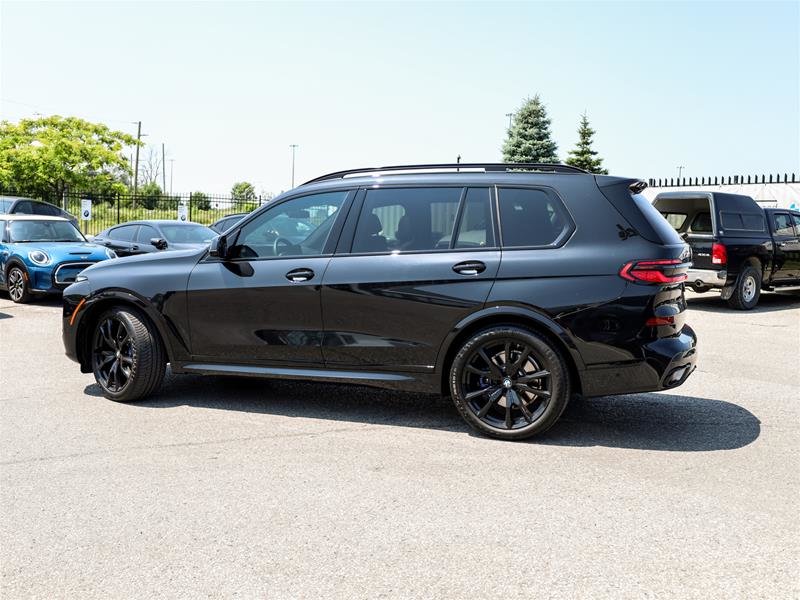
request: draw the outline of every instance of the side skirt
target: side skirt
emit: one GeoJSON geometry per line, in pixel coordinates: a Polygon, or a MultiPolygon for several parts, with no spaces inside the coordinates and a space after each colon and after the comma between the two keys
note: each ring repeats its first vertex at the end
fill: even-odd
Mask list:
{"type": "Polygon", "coordinates": [[[405,391],[432,393],[439,393],[438,376],[424,373],[399,373],[367,371],[274,367],[253,365],[221,364],[193,362],[189,363],[171,363],[173,372],[209,375],[226,375],[341,383],[354,384],[405,391]]]}

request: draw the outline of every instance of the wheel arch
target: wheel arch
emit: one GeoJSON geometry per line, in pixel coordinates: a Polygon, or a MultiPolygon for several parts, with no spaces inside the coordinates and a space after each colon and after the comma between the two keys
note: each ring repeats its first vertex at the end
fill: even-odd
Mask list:
{"type": "Polygon", "coordinates": [[[87,303],[78,326],[76,347],[82,372],[91,372],[89,345],[90,334],[101,315],[106,311],[115,307],[132,308],[138,314],[143,316],[150,325],[152,325],[166,353],[168,363],[173,359],[173,349],[168,336],[165,331],[165,325],[154,310],[142,299],[132,294],[124,293],[116,293],[110,294],[106,293],[87,303]]]}
{"type": "Polygon", "coordinates": [[[510,306],[499,306],[482,310],[459,322],[450,333],[441,347],[437,360],[437,369],[440,374],[441,393],[446,396],[449,392],[448,380],[450,367],[463,342],[480,330],[499,325],[510,325],[522,327],[545,337],[562,356],[567,366],[574,393],[582,394],[582,384],[580,374],[585,368],[582,358],[567,332],[560,326],[547,316],[529,309],[510,306]]]}

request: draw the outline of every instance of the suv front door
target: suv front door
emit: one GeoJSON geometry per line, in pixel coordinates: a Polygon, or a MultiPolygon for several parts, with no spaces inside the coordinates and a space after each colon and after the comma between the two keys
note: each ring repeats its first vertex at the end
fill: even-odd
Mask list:
{"type": "Polygon", "coordinates": [[[334,248],[352,193],[346,190],[295,197],[272,205],[232,230],[227,237],[229,252],[225,259],[207,256],[198,263],[191,273],[188,284],[188,312],[191,337],[191,352],[196,358],[222,362],[282,364],[321,364],[322,320],[320,302],[320,284],[334,248]]]}
{"type": "Polygon", "coordinates": [[[495,243],[497,238],[492,216],[490,188],[435,187],[423,188],[383,187],[362,191],[349,216],[336,254],[332,259],[323,279],[322,304],[325,327],[323,350],[326,366],[402,370],[429,372],[433,370],[441,342],[460,320],[483,305],[492,285],[500,263],[500,252],[495,243]]]}

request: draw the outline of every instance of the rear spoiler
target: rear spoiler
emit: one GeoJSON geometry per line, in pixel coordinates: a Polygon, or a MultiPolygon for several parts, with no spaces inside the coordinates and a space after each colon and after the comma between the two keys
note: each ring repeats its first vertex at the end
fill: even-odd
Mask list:
{"type": "Polygon", "coordinates": [[[647,183],[638,179],[606,176],[596,176],[595,180],[601,192],[633,229],[639,235],[648,240],[658,243],[663,243],[662,239],[636,204],[633,195],[638,194],[647,187],[647,183]]]}
{"type": "Polygon", "coordinates": [[[638,180],[628,186],[632,193],[637,194],[641,193],[645,189],[649,186],[645,181],[638,180]]]}

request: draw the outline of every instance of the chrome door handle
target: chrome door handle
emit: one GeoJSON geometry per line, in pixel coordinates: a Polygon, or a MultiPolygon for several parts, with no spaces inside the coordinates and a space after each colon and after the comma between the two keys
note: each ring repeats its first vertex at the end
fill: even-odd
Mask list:
{"type": "Polygon", "coordinates": [[[302,282],[311,280],[315,275],[312,269],[304,268],[299,268],[287,272],[285,276],[289,280],[293,282],[302,282]]]}
{"type": "Polygon", "coordinates": [[[486,269],[485,263],[478,261],[464,261],[453,266],[452,268],[454,272],[464,275],[476,275],[482,272],[486,269]]]}

